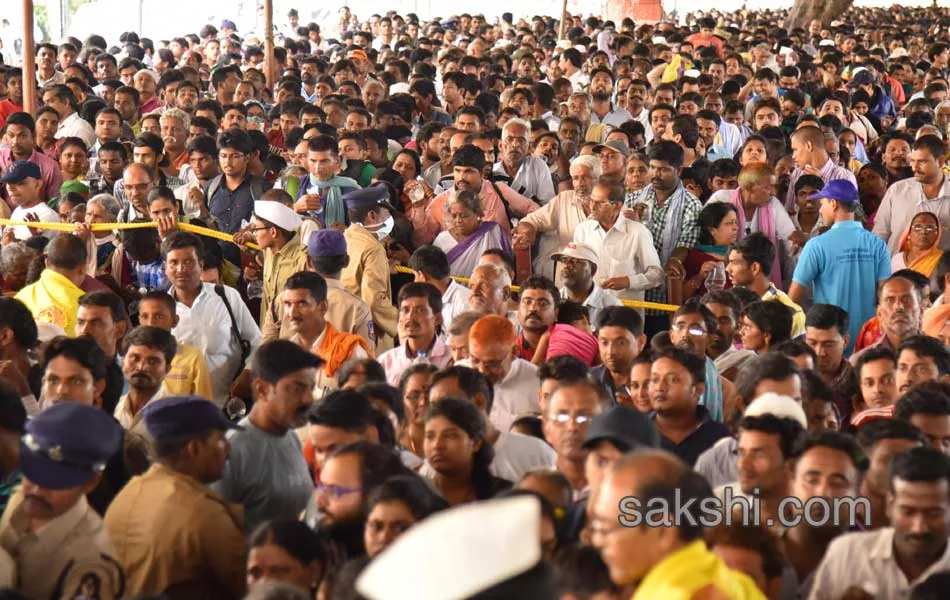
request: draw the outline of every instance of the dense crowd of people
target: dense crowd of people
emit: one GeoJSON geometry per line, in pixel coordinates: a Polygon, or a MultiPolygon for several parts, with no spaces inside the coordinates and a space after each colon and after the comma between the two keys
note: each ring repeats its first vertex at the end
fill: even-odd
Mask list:
{"type": "Polygon", "coordinates": [[[851,9],[836,21],[783,29],[784,11],[709,12],[651,25],[572,17],[559,39],[557,19],[460,15],[431,21],[390,13],[361,20],[343,7],[335,32],[304,24],[294,9],[276,26],[272,60],[265,60],[263,31],[239,32],[230,20],[171,40],[90,37],[36,45],[36,73],[0,63],[0,285],[0,585],[3,598],[344,599],[930,599],[950,597],[950,102],[950,9],[851,9]],[[24,85],[35,77],[37,105],[24,107],[24,85]]]}

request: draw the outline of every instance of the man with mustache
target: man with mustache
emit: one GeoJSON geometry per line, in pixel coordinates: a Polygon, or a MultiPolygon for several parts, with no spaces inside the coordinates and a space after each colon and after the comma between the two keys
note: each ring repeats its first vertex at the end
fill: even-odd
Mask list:
{"type": "Polygon", "coordinates": [[[853,366],[867,349],[882,346],[896,352],[902,341],[908,337],[921,334],[921,297],[919,289],[908,279],[896,276],[886,280],[879,288],[877,314],[884,334],[879,341],[852,355],[849,360],[853,366]]]}
{"type": "Polygon", "coordinates": [[[861,392],[856,369],[844,358],[844,351],[848,344],[848,315],[841,307],[825,304],[815,304],[809,310],[806,317],[805,342],[816,354],[816,369],[821,378],[834,391],[834,400],[842,422],[847,422],[852,412],[852,399],[861,392]]]}
{"type": "Polygon", "coordinates": [[[622,302],[614,295],[606,293],[594,280],[597,268],[597,255],[591,247],[583,243],[577,243],[571,242],[560,252],[553,256],[560,268],[560,279],[563,287],[559,291],[561,298],[580,304],[588,308],[592,328],[596,329],[601,311],[607,307],[616,306],[621,306],[622,302]]]}
{"type": "Polygon", "coordinates": [[[475,268],[469,282],[468,310],[484,314],[492,314],[505,317],[509,316],[508,301],[511,295],[511,276],[505,268],[495,263],[483,263],[475,268]]]}
{"type": "Polygon", "coordinates": [[[923,335],[914,335],[903,340],[897,349],[897,374],[896,379],[898,394],[903,395],[913,387],[919,384],[929,381],[943,381],[950,372],[950,351],[943,342],[935,338],[923,335]]]}
{"type": "Polygon", "coordinates": [[[612,127],[618,127],[627,121],[632,120],[633,116],[626,110],[613,104],[612,99],[614,88],[614,76],[611,70],[605,67],[598,67],[591,72],[589,89],[592,97],[591,112],[591,124],[606,124],[612,127]]]}
{"type": "MultiPolygon", "coordinates": [[[[832,541],[814,575],[809,598],[899,598],[909,596],[911,590],[934,573],[950,569],[950,553],[947,549],[950,532],[950,458],[931,448],[917,447],[895,456],[890,472],[887,514],[892,526],[871,531],[847,533],[832,541]]],[[[856,486],[848,480],[851,493],[842,495],[856,495],[856,486]]]]}
{"type": "Polygon", "coordinates": [[[243,428],[228,435],[231,451],[221,477],[211,488],[227,501],[244,504],[246,529],[251,530],[266,520],[296,518],[305,508],[313,490],[312,479],[303,456],[301,441],[293,430],[306,424],[306,415],[313,403],[313,390],[316,370],[325,363],[321,358],[288,340],[278,340],[262,344],[254,355],[251,369],[254,400],[250,413],[238,424],[243,428]]]}
{"type": "Polygon", "coordinates": [[[560,295],[552,280],[545,277],[537,275],[530,277],[522,283],[517,314],[521,332],[517,340],[520,358],[530,361],[534,358],[535,351],[542,336],[555,322],[557,315],[557,308],[561,301],[560,295]]]}
{"type": "Polygon", "coordinates": [[[542,159],[529,155],[529,140],[531,132],[531,126],[529,122],[516,117],[506,122],[502,129],[502,139],[500,149],[501,160],[494,165],[493,174],[511,182],[510,187],[521,195],[543,205],[552,199],[556,194],[549,168],[542,159]]]}
{"type": "Polygon", "coordinates": [[[62,403],[49,408],[27,421],[19,452],[22,483],[10,500],[0,526],[0,543],[5,551],[17,556],[16,590],[28,598],[83,597],[87,582],[95,580],[99,598],[119,597],[125,588],[125,577],[116,559],[116,551],[99,517],[87,501],[86,494],[96,487],[102,479],[103,466],[120,448],[123,430],[109,415],[94,407],[75,403],[62,403]]]}
{"type": "Polygon", "coordinates": [[[409,366],[417,362],[428,362],[440,368],[447,367],[451,362],[451,353],[441,334],[442,318],[442,295],[436,287],[428,283],[414,282],[401,287],[398,298],[399,312],[397,327],[399,338],[403,343],[379,356],[378,361],[385,369],[388,381],[391,385],[398,386],[403,373],[409,366]]]}

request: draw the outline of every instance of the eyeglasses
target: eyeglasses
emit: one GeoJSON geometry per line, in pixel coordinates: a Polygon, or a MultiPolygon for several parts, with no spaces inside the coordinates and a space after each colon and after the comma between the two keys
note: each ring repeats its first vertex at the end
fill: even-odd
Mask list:
{"type": "Polygon", "coordinates": [[[592,418],[592,415],[586,414],[572,414],[565,412],[557,412],[550,416],[551,420],[560,425],[565,425],[570,422],[572,422],[577,425],[588,425],[592,418]]]}
{"type": "Polygon", "coordinates": [[[315,485],[315,489],[318,494],[324,494],[338,499],[342,497],[353,493],[357,493],[362,491],[360,487],[353,488],[338,486],[319,482],[315,485]]]}
{"type": "Polygon", "coordinates": [[[271,227],[257,227],[259,228],[254,228],[248,229],[248,232],[254,234],[260,231],[265,231],[271,229],[271,227]]]}
{"type": "Polygon", "coordinates": [[[916,233],[934,233],[939,229],[935,226],[916,225],[911,228],[911,230],[916,233]]]}
{"type": "Polygon", "coordinates": [[[697,324],[693,324],[689,325],[685,323],[677,323],[673,325],[673,329],[678,332],[686,331],[689,335],[698,336],[702,336],[707,333],[705,328],[701,325],[697,324]]]}

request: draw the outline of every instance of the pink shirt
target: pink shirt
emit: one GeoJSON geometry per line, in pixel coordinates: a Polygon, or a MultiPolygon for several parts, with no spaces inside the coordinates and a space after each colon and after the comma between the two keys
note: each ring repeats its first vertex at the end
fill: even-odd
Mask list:
{"type": "MultiPolygon", "coordinates": [[[[43,190],[44,200],[47,201],[54,197],[59,195],[60,188],[63,182],[61,171],[58,162],[46,155],[38,152],[35,149],[27,160],[35,163],[39,166],[43,182],[43,190]]],[[[0,151],[0,168],[4,172],[15,160],[12,156],[12,151],[8,148],[2,148],[0,151]]],[[[0,197],[9,204],[9,198],[4,185],[0,193],[0,197]]]]}
{"type": "Polygon", "coordinates": [[[425,357],[409,358],[407,346],[403,344],[385,352],[377,359],[385,370],[387,382],[392,385],[398,387],[404,371],[416,362],[428,362],[440,369],[446,368],[451,362],[451,353],[447,345],[437,333],[431,352],[425,357]]]}
{"type": "MultiPolygon", "coordinates": [[[[483,180],[479,196],[482,206],[483,220],[497,222],[506,233],[510,233],[511,225],[507,217],[504,204],[489,181],[483,180]]],[[[541,208],[536,203],[516,192],[504,183],[496,183],[497,187],[508,203],[513,212],[525,215],[533,212],[541,208]]],[[[445,230],[445,207],[452,190],[448,190],[434,198],[426,209],[428,222],[436,225],[439,231],[445,230]]]]}

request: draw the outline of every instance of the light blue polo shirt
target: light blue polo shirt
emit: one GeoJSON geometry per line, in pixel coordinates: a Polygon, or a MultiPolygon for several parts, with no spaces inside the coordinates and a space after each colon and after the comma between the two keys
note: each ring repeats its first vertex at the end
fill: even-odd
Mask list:
{"type": "Polygon", "coordinates": [[[815,303],[830,304],[840,307],[848,312],[850,342],[846,352],[850,354],[862,325],[875,315],[877,284],[891,275],[891,258],[887,246],[879,237],[868,231],[857,221],[837,222],[826,232],[808,241],[803,249],[794,272],[793,281],[803,286],[813,285],[815,303]]]}

